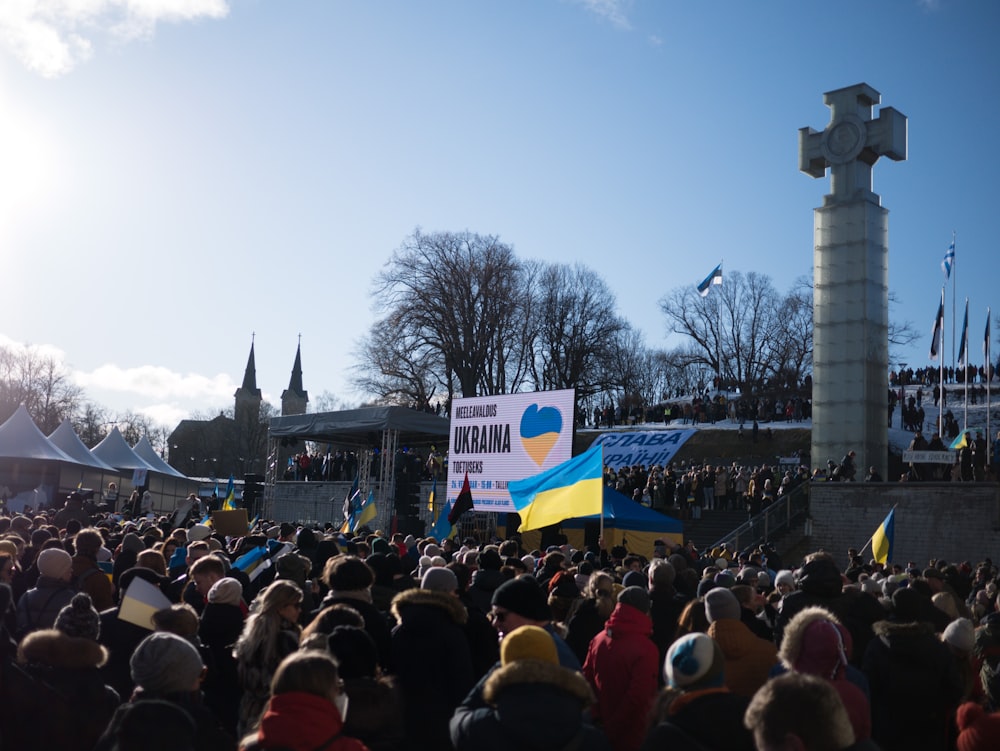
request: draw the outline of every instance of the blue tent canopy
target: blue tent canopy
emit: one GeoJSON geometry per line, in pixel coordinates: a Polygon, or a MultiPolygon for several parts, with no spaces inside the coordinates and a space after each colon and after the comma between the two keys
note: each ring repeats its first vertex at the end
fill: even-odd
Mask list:
{"type": "MultiPolygon", "coordinates": [[[[605,544],[609,548],[623,543],[630,552],[636,552],[649,558],[653,556],[656,539],[669,539],[679,544],[683,544],[684,526],[682,521],[641,505],[610,487],[604,486],[604,530],[605,544]]],[[[558,525],[573,547],[583,550],[587,526],[597,524],[601,518],[595,514],[565,520],[558,525]]],[[[522,542],[527,549],[540,547],[542,535],[540,529],[522,533],[522,542]]],[[[500,523],[506,526],[506,514],[500,523]]]]}
{"type": "MultiPolygon", "coordinates": [[[[603,515],[606,526],[625,530],[683,534],[683,522],[639,504],[608,486],[604,487],[604,508],[603,515]]],[[[589,522],[599,521],[598,514],[562,521],[560,526],[564,528],[582,528],[589,522]]]]}

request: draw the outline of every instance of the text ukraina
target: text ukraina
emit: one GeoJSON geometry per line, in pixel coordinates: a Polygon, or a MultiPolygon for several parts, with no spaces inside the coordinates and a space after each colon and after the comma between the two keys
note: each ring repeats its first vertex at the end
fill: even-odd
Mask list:
{"type": "Polygon", "coordinates": [[[511,453],[510,424],[492,424],[486,425],[456,426],[454,432],[449,452],[454,455],[476,453],[480,454],[491,453],[511,453]]]}

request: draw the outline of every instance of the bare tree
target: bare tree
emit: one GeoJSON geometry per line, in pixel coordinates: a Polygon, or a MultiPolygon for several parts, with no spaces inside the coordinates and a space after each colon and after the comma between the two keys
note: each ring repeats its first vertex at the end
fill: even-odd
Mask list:
{"type": "Polygon", "coordinates": [[[148,416],[130,411],[123,412],[125,413],[120,413],[115,417],[114,422],[125,440],[130,446],[134,446],[142,437],[151,435],[155,429],[155,424],[148,416]]]}
{"type": "Polygon", "coordinates": [[[807,376],[812,373],[813,309],[812,287],[804,277],[799,277],[791,291],[782,299],[780,319],[785,332],[773,340],[770,357],[773,370],[771,382],[784,389],[794,389],[801,385],[807,376]]]}
{"type": "Polygon", "coordinates": [[[456,382],[463,396],[500,393],[511,384],[504,382],[505,366],[498,356],[502,344],[508,348],[517,342],[503,342],[500,337],[514,329],[511,319],[521,314],[524,289],[518,263],[511,248],[492,236],[483,236],[467,232],[424,234],[418,229],[395,251],[386,268],[375,280],[374,291],[377,307],[386,316],[375,325],[382,326],[391,319],[394,330],[404,332],[411,346],[409,356],[415,358],[427,357],[441,361],[443,370],[442,380],[448,385],[450,399],[452,384],[456,382]]]}
{"type": "Polygon", "coordinates": [[[319,413],[346,410],[351,408],[347,402],[328,390],[324,390],[311,401],[311,412],[319,413]]]}
{"type": "MultiPolygon", "coordinates": [[[[537,387],[541,389],[576,388],[577,399],[585,399],[603,388],[606,374],[601,367],[617,344],[617,337],[629,327],[617,314],[615,297],[605,282],[593,271],[580,265],[553,264],[546,267],[539,276],[535,309],[536,320],[535,333],[536,337],[534,375],[537,387]]],[[[640,337],[636,347],[643,348],[640,337]]]]}
{"type": "Polygon", "coordinates": [[[418,335],[408,327],[404,317],[391,314],[375,324],[359,346],[357,356],[359,361],[355,368],[358,375],[353,381],[359,389],[374,396],[378,402],[423,409],[429,407],[438,389],[446,386],[442,379],[444,369],[441,362],[440,353],[428,347],[421,347],[418,335]]]}
{"type": "Polygon", "coordinates": [[[42,354],[36,347],[30,346],[22,348],[0,347],[0,421],[5,420],[23,403],[40,430],[47,435],[55,430],[64,419],[75,414],[82,400],[82,389],[72,382],[69,370],[64,364],[51,356],[42,354]]]}
{"type": "Polygon", "coordinates": [[[88,448],[92,448],[105,438],[108,432],[108,410],[102,406],[92,402],[85,402],[72,420],[73,428],[81,440],[88,448]]]}
{"type": "Polygon", "coordinates": [[[601,364],[603,375],[601,385],[601,393],[613,404],[622,405],[631,395],[638,394],[641,388],[642,378],[641,374],[642,368],[641,355],[645,350],[644,340],[640,331],[627,326],[620,329],[609,343],[609,347],[604,351],[601,364]]]}
{"type": "Polygon", "coordinates": [[[747,391],[760,386],[775,369],[771,357],[781,337],[785,335],[779,310],[779,298],[769,277],[756,272],[731,272],[717,290],[714,286],[707,297],[701,297],[691,284],[676,288],[659,302],[672,332],[686,335],[691,341],[689,365],[701,365],[747,391]]]}

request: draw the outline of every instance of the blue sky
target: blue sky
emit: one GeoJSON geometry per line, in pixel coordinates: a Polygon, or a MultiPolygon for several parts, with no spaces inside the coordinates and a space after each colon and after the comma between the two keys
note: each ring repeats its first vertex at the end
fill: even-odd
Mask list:
{"type": "Polygon", "coordinates": [[[255,331],[258,384],[275,404],[286,386],[300,333],[306,389],[355,404],[363,398],[350,387],[352,352],[372,321],[371,280],[414,228],[499,234],[523,258],[584,263],[608,280],[622,314],[644,333],[649,346],[673,346],[657,301],[674,286],[699,282],[723,258],[726,270],[767,272],[781,291],[812,270],[812,214],[830,185],[797,172],[797,130],[827,126],[823,92],[866,81],[909,119],[909,161],[878,162],[873,186],[890,212],[890,287],[900,301],[890,315],[913,323],[924,336],[902,358],[913,365],[926,365],[929,334],[943,278],[939,262],[956,231],[958,298],[969,297],[975,355],[1000,269],[992,227],[1000,162],[991,132],[1000,122],[1000,4],[960,0],[820,3],[638,0],[357,0],[94,0],[80,4],[26,0],[0,6],[0,250],[4,282],[0,342],[37,345],[64,359],[92,399],[115,409],[135,409],[171,425],[190,412],[230,406],[255,331]]]}

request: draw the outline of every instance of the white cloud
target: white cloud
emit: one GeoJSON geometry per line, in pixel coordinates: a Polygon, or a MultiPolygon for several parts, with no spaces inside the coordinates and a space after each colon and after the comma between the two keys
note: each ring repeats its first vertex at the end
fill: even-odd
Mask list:
{"type": "Polygon", "coordinates": [[[39,345],[23,343],[10,338],[0,332],[0,347],[19,353],[30,351],[42,357],[49,357],[58,362],[65,362],[65,353],[60,349],[51,345],[39,345]]]}
{"type": "Polygon", "coordinates": [[[0,44],[29,69],[45,77],[51,78],[66,74],[93,54],[94,39],[105,35],[124,41],[151,36],[159,22],[186,22],[206,18],[216,19],[225,17],[229,13],[228,0],[3,0],[0,4],[0,44]]]}
{"type": "MultiPolygon", "coordinates": [[[[182,374],[160,366],[147,365],[125,369],[115,364],[105,364],[90,372],[74,371],[74,381],[85,389],[134,394],[145,398],[169,402],[176,399],[189,403],[217,404],[230,402],[237,386],[228,375],[222,374],[210,377],[193,373],[182,374]]],[[[144,412],[153,407],[145,407],[140,410],[144,412]]]]}
{"type": "Polygon", "coordinates": [[[182,420],[190,417],[190,411],[171,404],[159,404],[137,409],[136,412],[149,418],[153,423],[165,426],[172,429],[182,420]]]}
{"type": "Polygon", "coordinates": [[[626,14],[626,10],[631,4],[631,0],[575,0],[591,12],[606,19],[619,28],[626,30],[631,29],[631,25],[626,14]]]}

